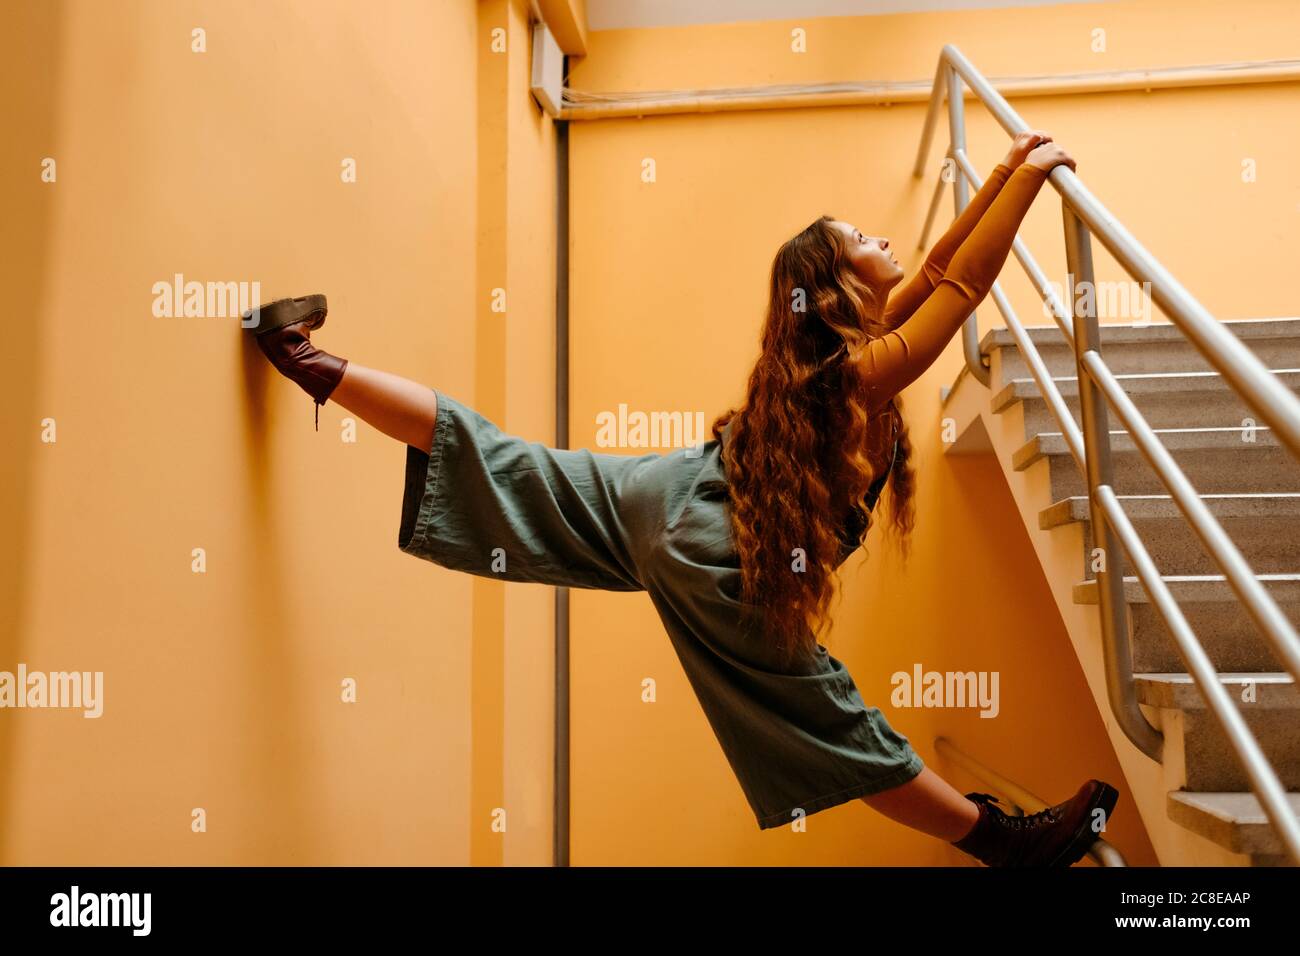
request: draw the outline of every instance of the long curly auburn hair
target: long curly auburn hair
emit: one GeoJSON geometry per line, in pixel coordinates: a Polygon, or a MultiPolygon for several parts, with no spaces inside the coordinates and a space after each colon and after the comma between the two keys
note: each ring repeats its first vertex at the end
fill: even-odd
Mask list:
{"type": "Polygon", "coordinates": [[[825,214],[780,247],[771,266],[769,306],[762,333],[761,354],[750,375],[743,407],[726,411],[711,426],[715,439],[731,421],[725,452],[732,529],[741,570],[742,602],[763,609],[764,639],[772,640],[786,663],[799,654],[812,654],[828,619],[850,508],[861,507],[866,519],[855,543],[861,545],[872,523],[864,498],[872,483],[890,464],[896,439],[899,444],[887,485],[894,536],[905,560],[914,523],[914,472],[909,465],[912,448],[897,395],[885,402],[871,401],[849,357],[889,330],[884,324],[885,296],[862,281],[852,267],[844,236],[831,225],[835,218],[825,214]]]}

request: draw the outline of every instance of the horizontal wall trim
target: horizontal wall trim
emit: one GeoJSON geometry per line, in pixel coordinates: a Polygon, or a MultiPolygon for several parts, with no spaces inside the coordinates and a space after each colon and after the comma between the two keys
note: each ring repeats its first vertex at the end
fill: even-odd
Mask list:
{"type": "MultiPolygon", "coordinates": [[[[560,120],[590,120],[686,113],[841,106],[880,106],[929,100],[933,76],[922,80],[900,82],[801,84],[697,90],[598,93],[565,88],[560,120]]],[[[990,78],[990,83],[1005,97],[1072,95],[1096,92],[1127,91],[1300,81],[1300,59],[1276,60],[1039,76],[990,78]]],[[[965,98],[974,98],[973,92],[965,88],[965,98]]]]}
{"type": "Polygon", "coordinates": [[[1012,9],[1077,3],[1081,0],[709,0],[708,4],[696,0],[589,0],[585,6],[590,30],[632,29],[779,20],[801,20],[834,17],[874,16],[937,11],[945,13],[970,9],[1012,9]]]}

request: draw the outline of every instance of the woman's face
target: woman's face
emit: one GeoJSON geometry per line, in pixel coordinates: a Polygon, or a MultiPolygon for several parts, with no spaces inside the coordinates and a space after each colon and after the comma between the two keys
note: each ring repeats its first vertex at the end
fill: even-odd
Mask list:
{"type": "Polygon", "coordinates": [[[851,224],[834,219],[830,224],[844,235],[851,264],[858,276],[868,285],[875,289],[888,289],[903,278],[903,269],[891,251],[889,241],[885,238],[865,235],[851,224]]]}

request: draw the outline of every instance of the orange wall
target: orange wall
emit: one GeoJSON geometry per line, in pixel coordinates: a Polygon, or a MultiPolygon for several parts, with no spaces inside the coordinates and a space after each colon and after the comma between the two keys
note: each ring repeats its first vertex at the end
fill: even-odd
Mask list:
{"type": "Polygon", "coordinates": [[[0,250],[13,300],[5,389],[4,602],[0,668],[104,671],[105,713],[97,721],[59,710],[0,713],[0,863],[9,864],[460,864],[471,858],[471,580],[401,554],[397,548],[404,448],[361,425],[355,445],[341,441],[342,409],[328,404],[314,433],[311,400],[245,348],[237,318],[154,318],[151,286],[179,272],[192,281],[260,281],[263,298],[326,292],[331,313],[319,341],[336,354],[473,396],[476,209],[476,16],[474,3],[388,2],[383,15],[356,3],[43,2],[8,3],[2,62],[18,134],[0,153],[5,208],[18,210],[0,250]],[[40,443],[40,419],[57,419],[57,443],[40,443]],[[57,183],[39,181],[44,156],[57,159],[57,183]],[[206,548],[207,573],[191,572],[191,549],[206,548]],[[190,52],[193,28],[207,30],[207,53],[190,52]],[[358,681],[357,704],[340,702],[344,679],[358,681]],[[343,158],[356,158],[357,183],[341,182],[343,158]],[[191,833],[192,809],[206,810],[207,833],[191,833]]]}
{"type": "MultiPolygon", "coordinates": [[[[909,177],[926,107],[911,104],[618,119],[573,123],[573,444],[594,446],[596,414],[625,402],[632,409],[702,411],[708,419],[739,400],[756,353],[770,263],[777,246],[825,211],[892,240],[910,274],[923,254],[916,246],[947,132],[941,121],[925,181],[909,177]],[[645,157],[657,162],[657,183],[640,181],[645,157]]],[[[1090,775],[1123,782],[1102,724],[996,463],[944,458],[939,431],[939,387],[951,383],[961,365],[960,339],[905,395],[919,475],[918,527],[909,568],[876,535],[843,569],[846,589],[829,649],[847,663],[867,703],[879,705],[930,765],[965,791],[978,783],[934,755],[939,734],[1049,800],[1063,799],[1090,775]],[[992,720],[964,710],[897,710],[889,704],[892,672],[927,669],[999,671],[1002,712],[992,720]]],[[[759,831],[646,597],[575,591],[575,863],[967,865],[970,858],[853,803],[809,816],[807,832],[759,831]],[[641,703],[638,683],[648,675],[658,681],[658,703],[641,703]]],[[[1160,2],[1097,4],[592,32],[588,56],[572,70],[572,86],[589,91],[666,90],[821,81],[930,79],[942,44],[953,41],[985,75],[997,77],[1290,57],[1300,11],[1284,3],[1160,2]],[[806,28],[809,53],[787,53],[794,27],[806,28]],[[1108,54],[1090,52],[1093,29],[1106,29],[1108,54]]],[[[1284,285],[1268,280],[1290,268],[1298,195],[1292,175],[1297,84],[1015,99],[1022,116],[1070,147],[1084,181],[1211,310],[1224,317],[1294,314],[1284,285]],[[1241,159],[1257,158],[1259,182],[1241,183],[1241,159]]],[[[1048,186],[1021,231],[1051,278],[1065,275],[1059,201],[1048,186]]],[[[1006,153],[1006,134],[968,99],[969,152],[983,177],[1006,153]]],[[[1156,862],[1131,802],[1121,802],[1111,834],[1133,865],[1156,862]]],[[[1003,286],[1025,322],[1045,324],[1038,301],[1013,257],[1003,286]]],[[[1097,248],[1098,279],[1121,278],[1105,250],[1097,248]]],[[[981,329],[1001,322],[991,302],[980,311],[981,329]]],[[[950,191],[942,208],[942,222],[952,219],[950,191]]]]}

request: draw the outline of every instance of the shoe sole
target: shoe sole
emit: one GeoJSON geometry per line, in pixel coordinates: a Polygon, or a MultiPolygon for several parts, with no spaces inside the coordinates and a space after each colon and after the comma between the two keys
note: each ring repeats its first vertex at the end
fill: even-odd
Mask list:
{"type": "Polygon", "coordinates": [[[313,320],[309,326],[309,330],[314,330],[323,325],[327,311],[326,296],[320,293],[301,297],[279,299],[246,311],[241,316],[246,323],[255,313],[259,319],[255,325],[245,325],[245,329],[254,330],[254,335],[263,335],[290,324],[307,319],[313,320]]]}
{"type": "Polygon", "coordinates": [[[1049,867],[1070,866],[1083,857],[1094,842],[1103,837],[1092,830],[1092,820],[1095,809],[1103,808],[1107,824],[1118,798],[1118,791],[1110,785],[1100,781],[1095,781],[1098,786],[1089,803],[1088,810],[1083,821],[1071,840],[1048,865],[1049,867]]]}

